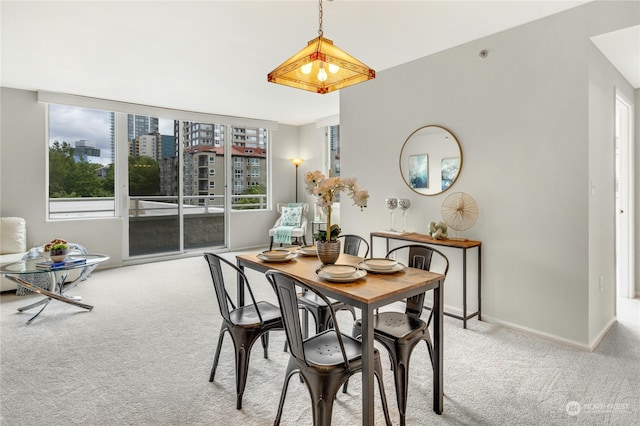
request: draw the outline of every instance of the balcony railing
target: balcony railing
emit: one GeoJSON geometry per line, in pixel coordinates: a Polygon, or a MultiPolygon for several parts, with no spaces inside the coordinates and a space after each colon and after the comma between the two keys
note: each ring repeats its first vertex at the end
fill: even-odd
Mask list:
{"type": "MultiPolygon", "coordinates": [[[[70,219],[116,217],[114,198],[56,198],[49,201],[49,219],[70,219]]],[[[157,215],[166,215],[177,214],[178,196],[150,196],[146,197],[129,197],[129,217],[157,215]]],[[[224,212],[224,195],[198,195],[183,197],[183,214],[204,214],[224,212]]],[[[256,194],[254,195],[231,195],[231,210],[267,209],[267,198],[265,194],[256,194]]]]}

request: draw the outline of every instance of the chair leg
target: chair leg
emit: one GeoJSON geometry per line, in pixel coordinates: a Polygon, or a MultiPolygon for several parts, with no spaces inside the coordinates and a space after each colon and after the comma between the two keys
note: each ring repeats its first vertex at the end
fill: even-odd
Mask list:
{"type": "MultiPolygon", "coordinates": [[[[355,321],[354,324],[352,328],[352,337],[359,339],[361,338],[361,328],[356,326],[356,325],[355,321]]],[[[348,379],[344,382],[343,389],[343,393],[347,393],[349,379],[348,379]]],[[[355,319],[355,313],[353,310],[352,313],[354,316],[354,321],[355,319]]]]}
{"type": "MultiPolygon", "coordinates": [[[[392,422],[389,413],[387,401],[386,394],[382,380],[383,375],[382,371],[382,367],[379,358],[378,358],[376,363],[374,367],[374,373],[376,377],[378,383],[379,391],[381,398],[382,405],[386,423],[388,425],[392,425],[392,422]]],[[[345,383],[346,386],[346,380],[345,383]]]]}
{"type": "Polygon", "coordinates": [[[430,340],[424,339],[425,342],[427,346],[429,354],[432,367],[433,369],[433,348],[431,343],[430,340]]]}
{"type": "Polygon", "coordinates": [[[321,375],[310,375],[304,379],[309,381],[308,389],[311,396],[313,424],[315,426],[330,426],[332,421],[332,414],[333,406],[337,393],[340,388],[340,382],[335,382],[334,379],[328,379],[321,375]]]}
{"type": "Polygon", "coordinates": [[[264,358],[267,359],[268,357],[268,352],[269,336],[269,332],[265,332],[261,337],[262,344],[264,352],[264,358]]]}
{"type": "Polygon", "coordinates": [[[213,365],[210,375],[209,382],[213,382],[214,380],[215,375],[218,363],[222,345],[223,341],[224,333],[227,330],[224,324],[221,328],[221,329],[218,342],[213,365]]]}
{"type": "Polygon", "coordinates": [[[273,236],[271,236],[270,239],[270,243],[269,250],[272,250],[273,244],[273,236]]]}
{"type": "Polygon", "coordinates": [[[408,370],[407,366],[402,363],[400,363],[394,367],[394,375],[398,408],[400,416],[400,425],[403,426],[406,424],[406,413],[407,397],[408,375],[408,370]]]}
{"type": "Polygon", "coordinates": [[[276,418],[274,422],[274,426],[276,426],[280,424],[282,413],[283,407],[286,397],[288,387],[291,377],[299,371],[294,370],[288,372],[285,379],[281,393],[281,395],[277,413],[276,418]]]}
{"type": "Polygon", "coordinates": [[[249,360],[249,352],[245,350],[245,347],[241,347],[236,349],[236,391],[237,397],[236,406],[237,410],[242,408],[242,399],[246,384],[249,360]]]}
{"type": "Polygon", "coordinates": [[[415,344],[411,345],[396,345],[394,351],[388,350],[391,360],[393,369],[396,391],[397,403],[400,416],[400,425],[403,426],[406,424],[406,412],[408,389],[410,357],[415,344]]]}

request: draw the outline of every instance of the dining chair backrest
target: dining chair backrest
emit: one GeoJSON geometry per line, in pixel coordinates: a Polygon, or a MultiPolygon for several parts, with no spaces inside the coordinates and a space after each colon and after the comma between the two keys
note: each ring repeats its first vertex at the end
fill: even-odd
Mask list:
{"type": "MultiPolygon", "coordinates": [[[[255,311],[261,324],[263,321],[248,280],[242,270],[229,261],[214,253],[206,252],[204,256],[208,263],[213,283],[220,312],[224,319],[233,324],[234,322],[231,317],[231,311],[235,310],[237,306],[237,301],[235,301],[227,290],[224,277],[223,265],[230,267],[232,272],[238,277],[238,286],[243,286],[246,291],[248,291],[252,304],[255,305],[255,311]]],[[[237,294],[237,292],[231,292],[231,294],[237,294]]]]}
{"type": "Polygon", "coordinates": [[[341,334],[337,323],[336,314],[331,302],[324,295],[292,276],[280,271],[271,270],[266,272],[266,276],[276,294],[280,308],[291,355],[306,365],[309,365],[304,351],[302,327],[298,307],[298,295],[295,287],[300,287],[307,291],[311,291],[324,301],[330,310],[333,324],[333,328],[325,330],[320,333],[336,333],[344,363],[348,370],[349,362],[345,350],[341,334]]]}
{"type": "Polygon", "coordinates": [[[343,240],[343,252],[350,255],[359,256],[366,258],[368,256],[370,247],[368,242],[364,238],[354,234],[344,234],[338,238],[343,240]],[[361,246],[364,250],[364,253],[361,253],[361,246]]]}
{"type": "MultiPolygon", "coordinates": [[[[435,253],[439,270],[434,272],[441,273],[446,276],[449,266],[448,258],[440,251],[434,248],[422,245],[412,244],[394,248],[387,253],[386,257],[395,259],[400,262],[403,260],[397,259],[405,252],[407,253],[406,262],[406,266],[427,271],[432,271],[432,265],[435,253]]],[[[408,298],[406,305],[406,313],[419,317],[421,315],[424,303],[425,293],[408,298]]]]}

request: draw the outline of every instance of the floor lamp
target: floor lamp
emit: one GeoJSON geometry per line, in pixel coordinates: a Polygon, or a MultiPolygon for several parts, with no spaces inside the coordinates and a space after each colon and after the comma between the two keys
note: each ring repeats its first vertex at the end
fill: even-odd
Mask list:
{"type": "Polygon", "coordinates": [[[290,160],[295,166],[295,201],[297,204],[298,200],[298,169],[299,165],[303,163],[304,160],[301,158],[291,158],[290,160]]]}

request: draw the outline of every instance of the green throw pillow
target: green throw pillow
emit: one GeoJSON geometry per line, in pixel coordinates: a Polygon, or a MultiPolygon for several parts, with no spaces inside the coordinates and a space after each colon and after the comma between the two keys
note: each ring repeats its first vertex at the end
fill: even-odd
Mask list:
{"type": "Polygon", "coordinates": [[[281,223],[279,223],[283,226],[300,226],[301,222],[302,214],[302,207],[282,207],[281,223]]]}

